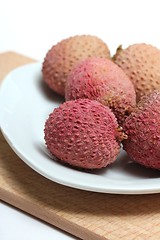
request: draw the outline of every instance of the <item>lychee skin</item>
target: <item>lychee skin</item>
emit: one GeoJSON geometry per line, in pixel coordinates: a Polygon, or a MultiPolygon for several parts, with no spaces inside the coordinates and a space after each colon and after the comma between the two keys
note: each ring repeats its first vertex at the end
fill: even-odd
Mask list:
{"type": "Polygon", "coordinates": [[[77,35],[63,40],[52,47],[47,53],[43,63],[42,70],[43,78],[47,85],[53,90],[57,93],[63,96],[64,96],[65,92],[65,85],[68,74],[75,65],[77,63],[81,60],[87,58],[91,56],[95,56],[107,58],[110,58],[110,52],[108,47],[102,40],[95,36],[87,35],[77,35]]]}
{"type": "Polygon", "coordinates": [[[160,91],[160,50],[153,46],[149,44],[141,43],[137,44],[135,44],[131,45],[125,49],[122,49],[121,45],[117,50],[117,53],[113,56],[114,61],[118,66],[122,68],[129,77],[133,83],[134,85],[137,97],[137,103],[143,95],[146,95],[150,93],[154,90],[159,89],[160,91]]]}
{"type": "Polygon", "coordinates": [[[100,58],[96,57],[92,57],[82,61],[74,67],[68,77],[66,85],[65,98],[66,100],[70,100],[82,98],[87,98],[92,100],[96,100],[105,105],[110,107],[116,116],[120,125],[123,122],[126,116],[128,116],[136,104],[136,96],[134,88],[132,83],[128,77],[123,71],[122,69],[117,66],[114,62],[109,59],[100,58]]]}
{"type": "Polygon", "coordinates": [[[160,170],[160,91],[154,91],[151,95],[147,96],[143,96],[139,102],[136,109],[130,115],[126,120],[123,127],[125,132],[128,136],[128,139],[123,142],[124,148],[130,157],[135,161],[147,167],[158,169],[160,170]]]}
{"type": "Polygon", "coordinates": [[[123,138],[122,133],[118,131],[118,125],[116,119],[114,115],[109,108],[104,106],[98,102],[87,99],[80,99],[78,100],[65,102],[62,104],[51,113],[46,121],[44,131],[46,144],[49,151],[60,160],[70,165],[86,169],[99,169],[106,166],[114,161],[117,157],[120,151],[120,142],[123,138]]]}

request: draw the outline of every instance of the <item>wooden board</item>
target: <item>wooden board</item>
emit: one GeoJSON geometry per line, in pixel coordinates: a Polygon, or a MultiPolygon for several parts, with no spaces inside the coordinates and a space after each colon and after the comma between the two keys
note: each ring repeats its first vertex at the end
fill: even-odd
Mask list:
{"type": "MultiPolygon", "coordinates": [[[[1,134],[0,137],[0,198],[4,201],[24,211],[64,230],[82,239],[89,240],[114,240],[121,239],[125,240],[132,239],[140,240],[144,239],[160,240],[160,194],[146,195],[116,195],[90,192],[69,188],[53,182],[40,175],[26,165],[23,161],[19,159],[6,142],[1,134]]],[[[31,62],[33,60],[21,55],[11,52],[0,54],[0,79],[2,79],[9,71],[18,66],[31,62]]]]}

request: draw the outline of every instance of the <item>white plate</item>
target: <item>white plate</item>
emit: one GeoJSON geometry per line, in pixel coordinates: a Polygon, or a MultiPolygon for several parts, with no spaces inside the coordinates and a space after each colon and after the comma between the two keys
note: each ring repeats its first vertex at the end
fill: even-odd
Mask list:
{"type": "Polygon", "coordinates": [[[18,68],[10,73],[3,82],[0,93],[0,124],[2,132],[4,136],[12,148],[23,161],[40,174],[51,180],[64,185],[85,190],[98,192],[122,194],[139,194],[156,193],[160,192],[160,171],[156,170],[148,169],[132,162],[122,149],[121,153],[116,162],[106,168],[100,170],[86,171],[81,171],[62,164],[51,157],[46,148],[44,140],[44,124],[50,112],[61,103],[63,102],[63,99],[54,93],[43,83],[41,75],[41,63],[34,63],[18,68]]]}

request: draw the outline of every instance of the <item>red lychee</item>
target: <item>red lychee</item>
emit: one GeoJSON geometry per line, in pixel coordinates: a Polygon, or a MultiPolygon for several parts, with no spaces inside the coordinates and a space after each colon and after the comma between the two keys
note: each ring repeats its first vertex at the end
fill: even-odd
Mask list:
{"type": "Polygon", "coordinates": [[[124,148],[130,157],[135,161],[147,167],[158,169],[160,169],[160,91],[155,91],[148,96],[143,96],[135,109],[127,118],[125,122],[123,127],[125,132],[128,136],[128,139],[123,142],[124,148]]]}
{"type": "Polygon", "coordinates": [[[122,131],[118,128],[118,124],[114,115],[109,108],[96,101],[91,100],[87,99],[79,99],[77,100],[69,101],[62,104],[51,113],[46,121],[44,130],[45,136],[45,140],[48,150],[55,156],[60,160],[73,166],[88,169],[98,169],[106,166],[115,161],[120,151],[120,142],[125,136],[122,131]]]}

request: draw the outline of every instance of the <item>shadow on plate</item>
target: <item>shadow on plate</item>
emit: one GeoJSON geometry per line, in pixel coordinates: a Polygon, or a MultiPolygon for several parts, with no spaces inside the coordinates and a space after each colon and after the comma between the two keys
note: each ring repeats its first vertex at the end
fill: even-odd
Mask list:
{"type": "Polygon", "coordinates": [[[92,169],[94,170],[87,169],[83,169],[78,167],[74,167],[68,164],[63,162],[55,156],[52,155],[48,150],[45,145],[46,144],[38,143],[35,145],[38,151],[46,158],[46,157],[51,160],[62,166],[72,169],[76,171],[84,172],[89,174],[100,175],[102,176],[108,174],[115,174],[116,178],[119,174],[120,178],[124,175],[127,176],[127,175],[131,177],[146,179],[153,178],[160,178],[160,171],[144,167],[137,163],[132,161],[124,150],[121,150],[121,152],[119,156],[115,162],[108,166],[104,168],[100,169],[92,169]]]}
{"type": "Polygon", "coordinates": [[[125,174],[127,177],[127,175],[133,177],[145,179],[152,178],[160,178],[160,171],[155,169],[147,168],[133,161],[127,154],[124,150],[121,150],[121,152],[116,161],[107,167],[103,169],[97,170],[92,171],[91,173],[103,175],[107,173],[107,171],[116,173],[118,176],[118,173],[125,174]]]}
{"type": "Polygon", "coordinates": [[[39,89],[45,97],[46,99],[55,103],[61,104],[62,103],[65,101],[64,97],[58,94],[48,87],[46,83],[43,80],[42,76],[40,76],[38,80],[38,84],[37,84],[39,89]]]}

